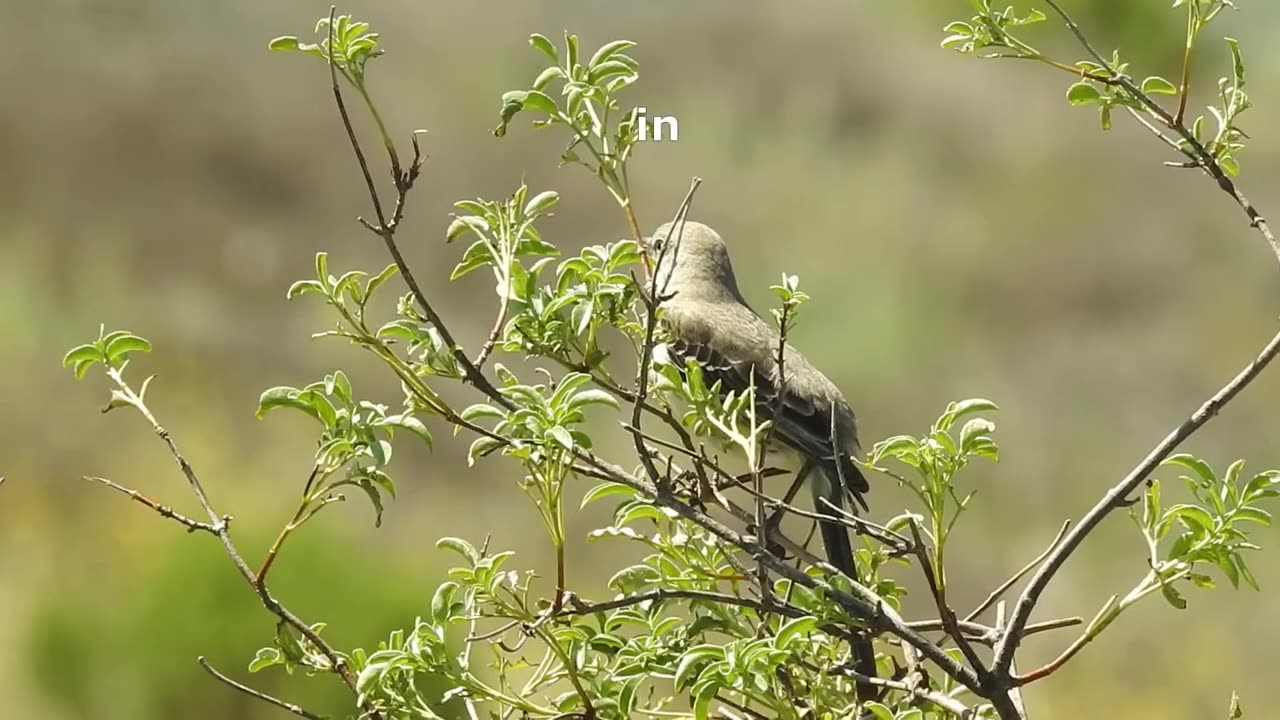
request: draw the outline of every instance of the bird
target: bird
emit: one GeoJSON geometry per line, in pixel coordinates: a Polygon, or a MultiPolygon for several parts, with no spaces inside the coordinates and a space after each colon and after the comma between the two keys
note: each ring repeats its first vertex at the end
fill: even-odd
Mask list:
{"type": "MultiPolygon", "coordinates": [[[[780,332],[751,308],[739,289],[725,240],[714,229],[697,221],[687,220],[665,223],[645,242],[650,256],[656,260],[652,279],[660,310],[659,320],[670,338],[663,351],[675,366],[683,370],[690,359],[698,363],[708,387],[718,381],[722,393],[733,391],[741,396],[754,382],[757,412],[773,422],[773,437],[803,460],[796,482],[807,481],[818,513],[839,515],[848,496],[865,511],[869,482],[852,459],[860,453],[855,414],[837,386],[789,343],[783,347],[781,377],[777,363],[780,332]],[[784,393],[777,417],[773,415],[779,391],[784,393]]],[[[818,524],[829,564],[853,580],[859,579],[846,525],[822,519],[818,524]]],[[[855,666],[861,674],[875,675],[874,653],[869,641],[854,643],[855,666]]]]}

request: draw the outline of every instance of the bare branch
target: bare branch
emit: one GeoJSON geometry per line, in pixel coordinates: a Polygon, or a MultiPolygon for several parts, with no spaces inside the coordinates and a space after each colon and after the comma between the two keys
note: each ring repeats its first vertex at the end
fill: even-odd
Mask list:
{"type": "Polygon", "coordinates": [[[1211,419],[1242,390],[1250,384],[1280,352],[1280,333],[1276,333],[1254,360],[1170,433],[1118,484],[1109,490],[1106,494],[1057,545],[1031,580],[1017,601],[1005,635],[997,646],[993,669],[998,677],[1006,674],[1035,605],[1048,583],[1083,540],[1109,513],[1126,505],[1126,498],[1141,486],[1148,476],[1183,442],[1211,419]]]}
{"type": "MultiPolygon", "coordinates": [[[[313,644],[329,663],[331,668],[351,691],[356,694],[356,679],[345,659],[306,622],[276,600],[265,585],[256,582],[256,575],[245,560],[230,536],[227,522],[213,507],[195,470],[182,454],[168,431],[160,424],[143,399],[125,381],[118,368],[111,367],[107,372],[120,391],[147,421],[165,444],[187,481],[222,545],[225,552],[242,577],[257,595],[266,609],[313,644]]],[[[361,707],[370,718],[381,720],[384,715],[367,700],[361,707]]]]}
{"type": "Polygon", "coordinates": [[[196,659],[203,669],[216,679],[221,682],[244,694],[280,708],[297,716],[313,720],[324,720],[323,716],[312,713],[295,704],[289,703],[247,686],[234,680],[212,667],[203,655],[196,659]]]}
{"type": "Polygon", "coordinates": [[[165,518],[171,519],[186,527],[188,532],[203,531],[217,536],[219,532],[219,526],[226,523],[229,518],[222,518],[217,525],[193,520],[175,511],[169,507],[158,503],[132,489],[120,485],[106,478],[91,476],[83,476],[84,480],[100,483],[125,495],[145,506],[150,508],[165,518]]]}
{"type": "MultiPolygon", "coordinates": [[[[637,370],[636,391],[632,409],[631,425],[638,429],[642,427],[641,422],[643,407],[648,395],[648,383],[658,321],[658,306],[661,300],[660,292],[665,292],[665,287],[660,291],[657,286],[658,272],[649,273],[650,287],[646,297],[642,287],[640,294],[645,305],[647,313],[647,320],[644,343],[642,347],[640,360],[637,370]]],[[[701,179],[694,177],[690,187],[678,209],[668,234],[668,241],[676,225],[680,224],[680,233],[683,233],[683,222],[686,217],[694,195],[701,183],[701,179]]],[[[634,446],[651,480],[660,483],[660,476],[649,453],[645,450],[641,437],[633,436],[634,446]]],[[[669,242],[665,242],[657,262],[660,263],[668,250],[669,242]]],[[[642,238],[637,237],[637,242],[643,246],[642,238]]]]}
{"type": "Polygon", "coordinates": [[[990,593],[988,597],[964,618],[965,621],[971,621],[978,617],[998,601],[1010,588],[1041,563],[1060,543],[1071,525],[1071,521],[1067,520],[1063,524],[1057,535],[1047,548],[1039,555],[990,593]]]}
{"type": "MultiPolygon", "coordinates": [[[[996,645],[993,671],[999,681],[1007,686],[1013,686],[1014,680],[1010,675],[1013,659],[1035,605],[1048,583],[1083,540],[1109,513],[1125,505],[1126,498],[1144,482],[1150,473],[1182,443],[1213,417],[1242,390],[1252,382],[1280,351],[1280,332],[1264,346],[1257,357],[1158,444],[1120,483],[1113,487],[1055,547],[1019,597],[1001,641],[996,645]]],[[[1221,190],[1231,195],[1280,261],[1280,245],[1263,216],[1247,199],[1221,167],[1214,155],[1180,122],[1125,76],[1108,70],[1113,79],[1177,135],[1187,147],[1179,150],[1199,164],[1217,183],[1221,190]]],[[[1074,21],[1055,0],[1045,0],[1089,54],[1104,68],[1109,68],[1107,61],[1092,45],[1074,21]]],[[[1171,142],[1156,127],[1147,124],[1166,143],[1171,142]]]]}

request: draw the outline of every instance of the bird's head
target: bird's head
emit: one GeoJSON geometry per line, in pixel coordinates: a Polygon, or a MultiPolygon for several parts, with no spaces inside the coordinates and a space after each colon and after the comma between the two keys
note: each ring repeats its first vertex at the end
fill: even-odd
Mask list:
{"type": "Polygon", "coordinates": [[[692,221],[662,224],[646,241],[648,253],[654,262],[658,291],[663,296],[678,294],[685,298],[709,301],[741,301],[727,247],[721,236],[708,225],[692,221]]]}

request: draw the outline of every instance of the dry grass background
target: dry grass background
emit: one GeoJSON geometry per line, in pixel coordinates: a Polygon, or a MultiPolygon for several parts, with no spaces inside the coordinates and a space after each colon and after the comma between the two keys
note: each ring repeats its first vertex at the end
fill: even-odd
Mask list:
{"type": "MultiPolygon", "coordinates": [[[[555,169],[560,139],[519,127],[501,142],[490,136],[502,90],[525,86],[537,68],[526,35],[574,30],[591,46],[623,36],[637,41],[642,73],[633,102],[681,119],[681,142],[643,145],[633,169],[639,215],[651,227],[669,215],[694,174],[706,179],[694,212],[730,239],[748,297],[763,305],[779,271],[798,273],[812,297],[793,340],[843,386],[861,415],[866,441],[925,428],[946,401],[976,395],[994,398],[1004,462],[968,472],[978,503],[954,542],[955,599],[966,606],[1041,548],[1065,517],[1079,515],[1175,423],[1239,368],[1272,331],[1277,314],[1276,263],[1227,198],[1201,177],[1160,167],[1163,149],[1124,122],[1103,135],[1090,111],[1066,107],[1061,95],[1069,80],[1023,64],[981,64],[937,49],[941,21],[966,14],[968,3],[766,2],[445,4],[398,1],[343,6],[381,29],[388,56],[375,62],[374,88],[397,135],[425,126],[429,160],[402,232],[407,254],[465,343],[476,344],[490,323],[491,290],[479,276],[447,284],[458,249],[441,241],[453,199],[508,194],[520,181],[564,197],[544,234],[569,250],[626,233],[605,192],[577,168],[555,169]]],[[[274,384],[305,384],[337,365],[349,369],[360,392],[393,401],[396,390],[362,354],[307,338],[331,320],[317,303],[283,301],[284,290],[324,248],[338,267],[382,268],[382,250],[353,220],[366,204],[318,62],[265,52],[271,36],[305,32],[328,7],[313,3],[46,0],[7,7],[0,105],[0,475],[0,701],[0,716],[61,719],[272,717],[201,675],[195,654],[238,673],[272,628],[213,545],[76,478],[98,472],[184,507],[184,489],[162,447],[131,417],[100,415],[102,388],[57,367],[61,353],[105,324],[139,331],[157,345],[138,370],[158,373],[151,398],[254,554],[287,518],[311,453],[310,427],[287,416],[252,419],[257,393],[274,384]]],[[[498,461],[467,469],[464,443],[439,429],[436,453],[404,448],[397,464],[402,494],[376,532],[364,504],[354,502],[308,527],[278,565],[277,592],[307,618],[325,619],[338,646],[366,646],[414,618],[441,575],[434,539],[450,533],[517,549],[529,565],[547,567],[534,516],[498,461]]],[[[1028,697],[1037,718],[1109,717],[1220,718],[1232,689],[1240,690],[1249,718],[1279,716],[1271,669],[1280,657],[1280,550],[1270,529],[1254,570],[1265,591],[1194,593],[1181,613],[1153,599],[1028,697]]],[[[1280,213],[1280,161],[1277,8],[1244,1],[1214,32],[1242,37],[1255,84],[1243,186],[1265,212],[1280,213]]],[[[1119,517],[1099,530],[1052,588],[1043,612],[1088,615],[1144,572],[1141,538],[1119,517]]],[[[1187,447],[1218,466],[1246,456],[1255,470],[1280,464],[1274,417],[1280,371],[1267,375],[1187,447]]],[[[1099,3],[1081,13],[1155,72],[1173,76],[1179,22],[1162,3],[1099,3]]],[[[574,518],[572,561],[589,596],[619,563],[619,546],[581,540],[599,516],[574,518]]],[[[266,685],[327,712],[341,712],[341,695],[329,680],[270,678],[266,685]]],[[[882,482],[871,497],[876,512],[891,516],[906,500],[882,482]]],[[[1023,665],[1052,657],[1066,636],[1029,642],[1023,665]]],[[[1223,52],[1209,43],[1199,78],[1223,73],[1223,52]]]]}

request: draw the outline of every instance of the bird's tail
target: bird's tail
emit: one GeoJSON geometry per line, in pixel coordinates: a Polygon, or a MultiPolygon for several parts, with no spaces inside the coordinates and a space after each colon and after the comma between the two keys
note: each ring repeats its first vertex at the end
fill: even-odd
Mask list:
{"type": "MultiPolygon", "coordinates": [[[[861,500],[859,489],[865,490],[868,483],[855,464],[842,457],[845,462],[837,469],[834,463],[822,468],[822,478],[810,483],[817,511],[824,514],[834,514],[843,507],[847,487],[856,500],[861,500]]],[[[819,521],[819,527],[828,561],[835,568],[855,581],[859,578],[854,558],[852,545],[845,525],[829,521],[819,521]]],[[[861,675],[873,678],[877,674],[874,648],[870,639],[859,636],[852,644],[853,668],[861,675]]],[[[870,683],[859,680],[856,684],[857,698],[860,703],[878,699],[878,689],[870,683]]]]}

